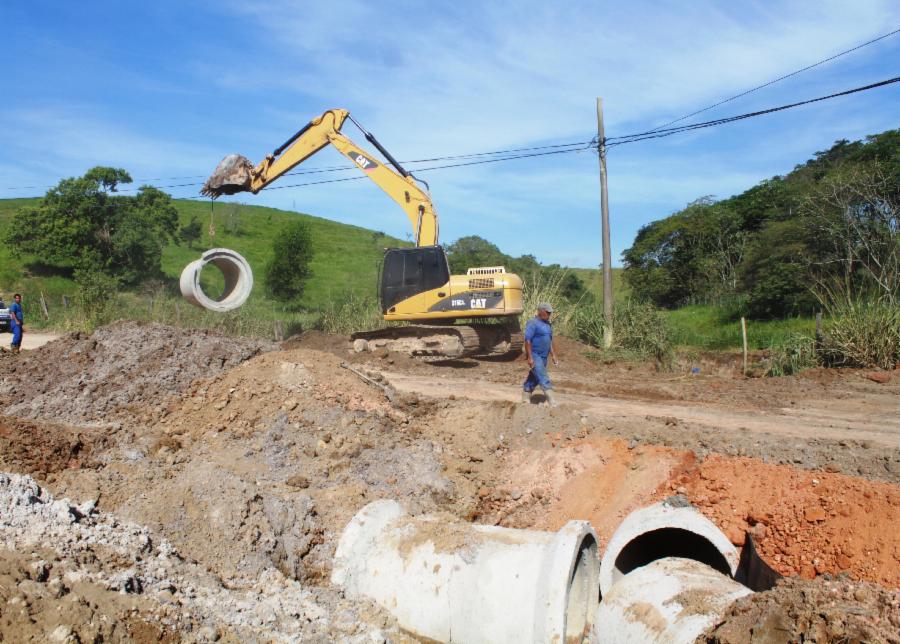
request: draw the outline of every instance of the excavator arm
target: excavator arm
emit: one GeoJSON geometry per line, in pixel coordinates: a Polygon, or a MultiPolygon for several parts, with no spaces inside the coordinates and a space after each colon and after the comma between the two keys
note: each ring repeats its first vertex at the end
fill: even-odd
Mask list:
{"type": "Polygon", "coordinates": [[[415,177],[404,169],[377,140],[354,120],[347,110],[332,108],[313,120],[255,166],[247,159],[239,155],[228,155],[203,186],[202,193],[213,198],[226,194],[248,191],[257,193],[330,144],[351,161],[403,209],[412,225],[416,246],[433,246],[438,244],[438,221],[436,212],[427,191],[420,187],[415,177]],[[390,165],[382,163],[340,131],[348,117],[362,131],[366,138],[388,161],[390,165]]]}

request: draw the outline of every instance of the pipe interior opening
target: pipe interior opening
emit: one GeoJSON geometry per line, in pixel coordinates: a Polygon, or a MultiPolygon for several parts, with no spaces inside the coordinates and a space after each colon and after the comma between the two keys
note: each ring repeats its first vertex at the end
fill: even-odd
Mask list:
{"type": "Polygon", "coordinates": [[[565,626],[566,642],[581,642],[591,628],[598,595],[599,581],[599,569],[598,546],[596,540],[589,534],[584,537],[579,545],[573,570],[567,586],[565,626]]]}
{"type": "Polygon", "coordinates": [[[665,557],[680,557],[695,560],[708,565],[727,576],[731,577],[731,570],[725,557],[708,539],[695,533],[678,528],[663,528],[644,533],[627,544],[618,555],[615,562],[614,579],[619,579],[633,570],[665,557]]]}
{"type": "MultiPolygon", "coordinates": [[[[215,275],[215,284],[218,288],[208,291],[205,285],[201,287],[206,295],[217,302],[224,302],[234,293],[242,276],[241,266],[235,261],[227,257],[220,256],[214,258],[204,266],[204,270],[211,265],[217,267],[219,275],[215,275]],[[218,296],[212,296],[211,293],[218,293],[218,296]]],[[[201,284],[204,284],[203,279],[203,275],[201,273],[201,284]]]]}
{"type": "Polygon", "coordinates": [[[197,281],[197,285],[202,295],[213,301],[219,301],[225,296],[226,292],[225,274],[217,264],[212,262],[202,264],[197,281]]]}

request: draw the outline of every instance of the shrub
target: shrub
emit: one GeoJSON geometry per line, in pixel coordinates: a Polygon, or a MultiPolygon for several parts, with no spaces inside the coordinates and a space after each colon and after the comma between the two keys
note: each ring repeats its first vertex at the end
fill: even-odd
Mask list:
{"type": "MultiPolygon", "coordinates": [[[[635,352],[640,355],[652,357],[665,366],[671,363],[673,356],[673,348],[670,329],[661,311],[651,304],[628,299],[616,303],[613,316],[614,346],[623,349],[635,352]]],[[[576,338],[598,347],[602,347],[605,325],[602,304],[594,304],[579,309],[574,318],[574,326],[577,332],[576,338]]]]}
{"type": "Polygon", "coordinates": [[[830,318],[825,327],[820,349],[822,363],[828,366],[836,366],[891,369],[900,362],[900,308],[886,303],[863,303],[857,302],[832,305],[829,310],[830,318]]]}
{"type": "Polygon", "coordinates": [[[791,375],[816,366],[817,360],[815,341],[813,338],[800,334],[793,334],[785,341],[770,348],[769,366],[764,375],[771,376],[782,376],[791,375]]]}
{"type": "Polygon", "coordinates": [[[313,253],[311,236],[308,225],[300,220],[288,224],[283,228],[273,242],[273,256],[265,270],[265,283],[268,294],[277,300],[284,302],[296,300],[302,296],[306,281],[311,274],[310,265],[313,253]]]}

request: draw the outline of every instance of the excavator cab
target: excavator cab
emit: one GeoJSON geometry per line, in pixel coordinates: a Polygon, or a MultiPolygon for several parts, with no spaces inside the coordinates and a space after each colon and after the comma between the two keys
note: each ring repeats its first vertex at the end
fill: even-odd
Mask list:
{"type": "Polygon", "coordinates": [[[446,286],[450,280],[450,272],[448,262],[443,247],[438,245],[407,248],[390,248],[385,251],[381,276],[380,296],[382,312],[386,314],[399,303],[422,293],[446,286]]]}

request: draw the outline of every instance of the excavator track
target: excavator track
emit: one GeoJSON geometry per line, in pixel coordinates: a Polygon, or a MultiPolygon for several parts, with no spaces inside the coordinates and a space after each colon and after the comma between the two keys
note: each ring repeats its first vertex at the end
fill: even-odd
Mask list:
{"type": "Polygon", "coordinates": [[[354,350],[358,352],[384,350],[402,353],[429,361],[474,357],[478,358],[506,356],[522,353],[523,335],[517,321],[504,324],[471,324],[439,325],[425,324],[391,327],[373,331],[358,332],[351,335],[354,350]]]}

